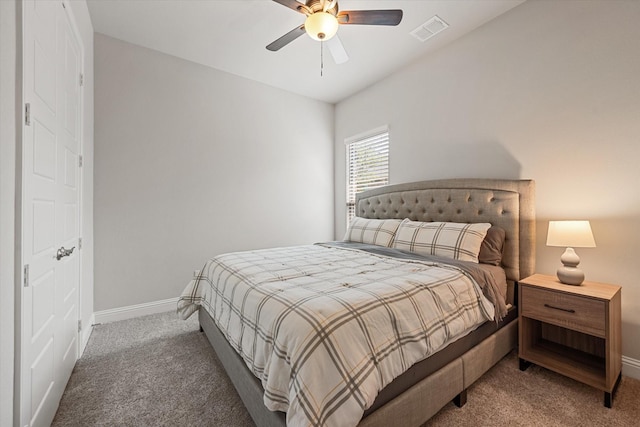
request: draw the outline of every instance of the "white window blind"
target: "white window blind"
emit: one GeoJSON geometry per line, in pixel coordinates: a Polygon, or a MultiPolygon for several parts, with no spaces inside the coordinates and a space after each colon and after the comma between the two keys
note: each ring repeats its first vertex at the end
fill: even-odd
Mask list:
{"type": "Polygon", "coordinates": [[[362,135],[351,138],[346,141],[347,145],[347,222],[348,224],[355,215],[355,202],[356,194],[366,190],[389,184],[389,133],[386,127],[362,135]]]}

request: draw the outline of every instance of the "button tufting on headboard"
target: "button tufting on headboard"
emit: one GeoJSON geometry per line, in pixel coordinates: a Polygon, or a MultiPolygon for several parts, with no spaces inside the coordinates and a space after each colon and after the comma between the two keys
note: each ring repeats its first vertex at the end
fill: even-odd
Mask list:
{"type": "Polygon", "coordinates": [[[358,216],[377,219],[400,218],[421,221],[437,221],[473,223],[488,222],[504,229],[506,233],[505,248],[503,265],[510,280],[518,280],[533,273],[535,248],[534,193],[534,182],[526,180],[483,180],[463,179],[430,181],[389,186],[361,193],[357,197],[357,208],[358,216]]]}

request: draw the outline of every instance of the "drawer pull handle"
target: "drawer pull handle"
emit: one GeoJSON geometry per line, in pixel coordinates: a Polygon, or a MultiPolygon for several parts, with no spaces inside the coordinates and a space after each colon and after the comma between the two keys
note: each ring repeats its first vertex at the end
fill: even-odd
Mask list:
{"type": "Polygon", "coordinates": [[[575,313],[575,310],[573,309],[569,309],[553,306],[545,303],[544,306],[548,308],[564,311],[570,313],[575,313]]]}

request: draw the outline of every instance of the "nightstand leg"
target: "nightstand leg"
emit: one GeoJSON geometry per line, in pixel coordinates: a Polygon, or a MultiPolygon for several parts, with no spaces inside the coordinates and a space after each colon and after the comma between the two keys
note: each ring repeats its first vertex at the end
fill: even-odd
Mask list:
{"type": "Polygon", "coordinates": [[[521,358],[519,358],[519,368],[521,371],[525,371],[532,363],[521,358]]]}
{"type": "Polygon", "coordinates": [[[618,387],[621,380],[621,373],[620,373],[612,390],[611,393],[607,392],[604,393],[604,406],[608,408],[612,408],[613,397],[618,387]]]}
{"type": "Polygon", "coordinates": [[[612,393],[606,392],[604,392],[604,406],[608,408],[611,408],[612,406],[612,397],[613,399],[612,393]]]}

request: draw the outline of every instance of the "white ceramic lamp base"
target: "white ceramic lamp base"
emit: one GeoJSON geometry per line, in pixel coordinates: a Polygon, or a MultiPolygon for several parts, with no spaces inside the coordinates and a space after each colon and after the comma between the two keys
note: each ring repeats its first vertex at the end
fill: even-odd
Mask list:
{"type": "Polygon", "coordinates": [[[562,264],[564,265],[557,270],[557,277],[562,283],[572,285],[579,285],[583,283],[585,276],[582,270],[577,267],[580,262],[580,258],[579,257],[573,248],[567,247],[561,258],[562,264]]]}

